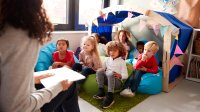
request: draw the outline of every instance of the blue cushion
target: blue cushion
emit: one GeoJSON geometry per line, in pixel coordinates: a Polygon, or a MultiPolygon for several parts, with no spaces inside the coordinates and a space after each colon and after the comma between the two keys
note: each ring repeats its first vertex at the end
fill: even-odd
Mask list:
{"type": "Polygon", "coordinates": [[[56,51],[56,44],[54,43],[50,43],[46,45],[41,48],[39,54],[37,62],[35,67],[35,71],[39,71],[48,70],[49,66],[51,66],[53,62],[52,57],[52,53],[56,51]]]}
{"type": "Polygon", "coordinates": [[[132,59],[127,59],[126,62],[127,63],[132,65],[136,63],[137,61],[138,60],[134,58],[132,59]]]}
{"type": "MultiPolygon", "coordinates": [[[[56,44],[57,43],[54,42],[50,43],[42,47],[40,50],[37,62],[35,67],[35,71],[39,71],[48,70],[48,69],[53,63],[52,57],[52,53],[56,51],[56,44]]],[[[79,61],[74,54],[74,57],[75,63],[79,63],[79,61]]]]}
{"type": "Polygon", "coordinates": [[[161,69],[159,69],[159,72],[157,74],[147,73],[143,75],[139,86],[137,92],[141,93],[150,94],[157,94],[161,92],[162,90],[162,82],[163,74],[161,69]]]}

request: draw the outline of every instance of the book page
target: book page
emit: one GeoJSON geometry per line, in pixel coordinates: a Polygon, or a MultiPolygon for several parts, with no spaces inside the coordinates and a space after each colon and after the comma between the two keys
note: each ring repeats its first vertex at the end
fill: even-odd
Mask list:
{"type": "Polygon", "coordinates": [[[81,80],[82,79],[86,79],[84,78],[86,77],[81,74],[66,67],[61,67],[63,68],[60,68],[48,70],[37,72],[34,73],[34,75],[38,75],[50,73],[54,74],[53,76],[42,79],[41,78],[41,83],[46,87],[51,87],[59,83],[64,80],[73,81],[81,80]]]}

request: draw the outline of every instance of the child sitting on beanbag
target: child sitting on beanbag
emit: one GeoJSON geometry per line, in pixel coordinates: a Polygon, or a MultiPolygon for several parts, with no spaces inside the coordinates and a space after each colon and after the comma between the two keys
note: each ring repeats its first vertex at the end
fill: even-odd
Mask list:
{"type": "Polygon", "coordinates": [[[103,68],[98,70],[96,74],[96,77],[98,85],[98,93],[92,97],[95,99],[103,99],[101,106],[103,108],[108,108],[114,103],[114,99],[113,94],[114,94],[114,90],[117,89],[121,88],[123,83],[122,82],[123,79],[127,79],[128,78],[128,74],[126,64],[124,59],[123,58],[126,54],[125,48],[123,44],[121,42],[115,41],[111,41],[106,44],[106,51],[109,56],[105,61],[103,65],[103,68]],[[108,91],[106,96],[105,94],[104,87],[104,83],[108,85],[108,91]]]}
{"type": "Polygon", "coordinates": [[[143,53],[139,55],[137,63],[134,65],[135,71],[132,72],[130,77],[129,77],[125,83],[124,88],[124,89],[121,93],[120,91],[120,95],[128,97],[132,97],[135,96],[135,92],[136,92],[141,80],[141,77],[146,73],[152,73],[154,74],[158,72],[158,67],[155,56],[154,56],[159,49],[159,48],[158,44],[154,41],[150,41],[145,44],[143,53]]]}
{"type": "Polygon", "coordinates": [[[69,46],[69,41],[64,39],[59,39],[56,44],[57,51],[52,53],[52,57],[54,62],[53,62],[52,66],[53,70],[55,68],[59,68],[65,66],[69,67],[70,68],[72,67],[75,62],[74,59],[73,54],[75,54],[71,51],[67,50],[69,46]]]}

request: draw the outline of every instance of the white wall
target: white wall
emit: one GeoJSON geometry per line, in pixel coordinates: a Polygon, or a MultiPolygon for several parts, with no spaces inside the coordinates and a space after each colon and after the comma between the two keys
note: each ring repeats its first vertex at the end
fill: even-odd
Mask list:
{"type": "Polygon", "coordinates": [[[146,9],[153,9],[150,4],[153,0],[122,0],[122,4],[125,5],[129,5],[134,4],[135,6],[135,4],[140,7],[146,9]]]}
{"type": "Polygon", "coordinates": [[[55,42],[59,39],[62,38],[64,38],[68,40],[69,41],[69,45],[70,49],[74,51],[75,52],[77,47],[80,46],[81,38],[84,36],[88,35],[87,31],[55,31],[54,33],[53,31],[52,41],[55,42]]]}

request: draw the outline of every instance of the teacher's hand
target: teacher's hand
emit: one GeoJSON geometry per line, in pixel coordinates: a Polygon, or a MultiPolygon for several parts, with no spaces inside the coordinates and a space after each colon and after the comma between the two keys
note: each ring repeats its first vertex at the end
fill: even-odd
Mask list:
{"type": "Polygon", "coordinates": [[[45,74],[39,75],[38,76],[34,76],[35,80],[35,84],[40,84],[41,83],[40,80],[45,78],[53,76],[55,74],[49,73],[45,74]]]}
{"type": "Polygon", "coordinates": [[[67,80],[63,80],[62,82],[61,80],[61,84],[63,88],[63,91],[68,90],[68,89],[71,85],[73,82],[67,80]]]}

